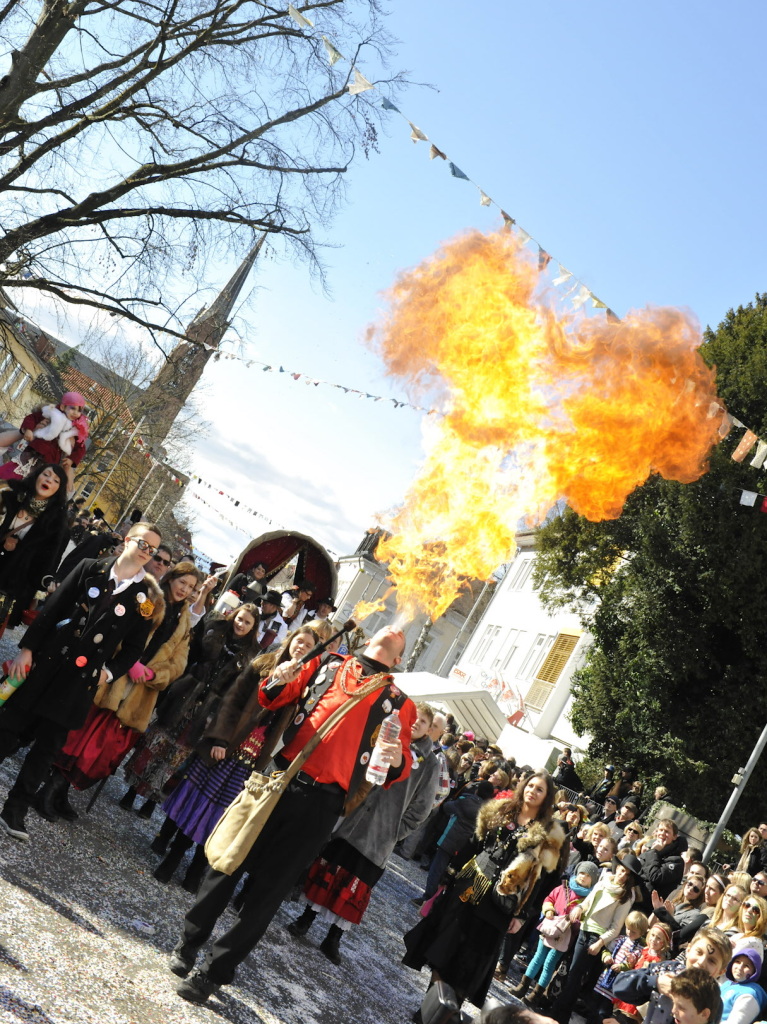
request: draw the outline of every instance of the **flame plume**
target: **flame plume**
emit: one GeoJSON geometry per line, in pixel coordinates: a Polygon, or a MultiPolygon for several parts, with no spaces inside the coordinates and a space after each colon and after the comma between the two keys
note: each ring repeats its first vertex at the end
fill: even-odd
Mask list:
{"type": "Polygon", "coordinates": [[[422,610],[436,618],[449,607],[468,577],[484,579],[513,554],[519,520],[539,522],[559,499],[593,521],[618,517],[629,494],[653,473],[688,483],[707,472],[710,448],[719,440],[715,373],[699,357],[700,329],[691,315],[671,308],[634,310],[620,323],[556,308],[555,299],[542,290],[538,270],[510,232],[484,234],[474,231],[451,241],[423,264],[402,274],[388,294],[389,311],[381,323],[368,330],[368,338],[384,358],[390,374],[406,381],[411,394],[428,395],[442,416],[427,423],[427,457],[401,508],[383,524],[392,536],[379,543],[376,556],[389,564],[389,576],[397,586],[398,608],[410,617],[422,610]]]}

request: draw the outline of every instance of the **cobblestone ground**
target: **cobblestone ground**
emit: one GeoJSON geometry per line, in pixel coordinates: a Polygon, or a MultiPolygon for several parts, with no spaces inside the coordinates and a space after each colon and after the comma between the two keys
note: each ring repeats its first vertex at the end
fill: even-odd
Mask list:
{"type": "MultiPolygon", "coordinates": [[[[89,794],[75,794],[72,800],[82,815],[77,822],[48,824],[30,810],[27,823],[31,841],[22,843],[0,833],[0,1023],[9,1024],[202,1024],[222,1020],[240,1024],[406,1024],[421,1000],[428,978],[401,967],[402,935],[417,919],[410,899],[421,891],[425,875],[416,865],[395,857],[376,890],[364,923],[343,939],[344,963],[334,966],[316,949],[325,934],[317,925],[304,940],[294,940],[284,926],[300,912],[299,904],[285,903],[255,951],[240,968],[236,985],[226,987],[205,1007],[194,1007],[175,995],[176,978],[167,970],[167,961],[191,898],[176,882],[164,887],[151,876],[159,859],[148,847],[162,819],[159,810],[150,822],[117,807],[124,785],[119,774],[110,780],[90,814],[84,813],[89,794]]],[[[19,765],[15,759],[0,765],[0,798],[4,796],[19,765]]],[[[20,630],[0,639],[0,662],[15,654],[20,630]]],[[[494,985],[494,996],[510,1001],[508,990],[494,985]]]]}

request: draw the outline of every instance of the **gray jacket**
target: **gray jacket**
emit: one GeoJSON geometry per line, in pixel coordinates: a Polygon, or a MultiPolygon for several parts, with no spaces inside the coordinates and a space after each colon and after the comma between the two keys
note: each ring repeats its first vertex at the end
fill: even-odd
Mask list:
{"type": "Polygon", "coordinates": [[[341,837],[377,866],[384,867],[396,843],[409,835],[423,823],[432,809],[439,780],[439,762],[433,751],[431,740],[426,736],[411,743],[413,762],[409,776],[402,782],[387,788],[376,786],[367,798],[349,817],[344,819],[334,833],[334,837],[341,837]]]}

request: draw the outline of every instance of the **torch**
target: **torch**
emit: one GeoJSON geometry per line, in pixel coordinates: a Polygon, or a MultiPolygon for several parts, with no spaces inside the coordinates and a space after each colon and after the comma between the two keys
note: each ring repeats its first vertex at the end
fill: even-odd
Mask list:
{"type": "Polygon", "coordinates": [[[305,655],[298,661],[298,665],[304,665],[324,652],[329,646],[332,643],[344,634],[356,628],[356,622],[352,619],[348,619],[339,630],[326,640],[317,644],[305,655]]]}

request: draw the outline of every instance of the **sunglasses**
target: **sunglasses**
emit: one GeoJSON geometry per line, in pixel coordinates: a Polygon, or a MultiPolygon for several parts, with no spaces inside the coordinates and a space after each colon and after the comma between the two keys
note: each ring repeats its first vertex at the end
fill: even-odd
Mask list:
{"type": "Polygon", "coordinates": [[[624,829],[624,833],[629,833],[639,835],[641,834],[640,830],[636,828],[630,827],[626,827],[628,828],[624,829]]]}
{"type": "Polygon", "coordinates": [[[755,878],[752,879],[752,884],[756,885],[761,887],[767,884],[767,880],[763,879],[755,878]]]}
{"type": "Polygon", "coordinates": [[[138,537],[130,537],[125,538],[134,542],[140,550],[153,556],[157,553],[158,549],[157,547],[150,544],[142,538],[138,537]]]}
{"type": "Polygon", "coordinates": [[[742,904],[744,909],[751,909],[759,912],[761,908],[757,904],[747,901],[742,904]]]}
{"type": "Polygon", "coordinates": [[[153,560],[162,565],[168,568],[171,564],[171,561],[168,557],[168,559],[160,557],[158,553],[153,556],[153,560]]]}
{"type": "Polygon", "coordinates": [[[691,889],[694,894],[700,894],[701,888],[692,882],[687,882],[686,887],[691,889]]]}

